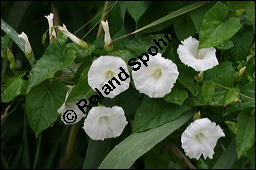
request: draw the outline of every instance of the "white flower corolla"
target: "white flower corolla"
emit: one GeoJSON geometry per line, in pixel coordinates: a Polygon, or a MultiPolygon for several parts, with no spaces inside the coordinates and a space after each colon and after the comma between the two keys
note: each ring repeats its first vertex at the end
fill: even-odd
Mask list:
{"type": "Polygon", "coordinates": [[[27,36],[23,31],[22,33],[17,36],[25,41],[25,54],[29,60],[32,56],[32,49],[29,41],[27,36]]]}
{"type": "Polygon", "coordinates": [[[149,60],[147,63],[148,67],[142,64],[140,69],[136,71],[132,70],[132,75],[135,86],[140,92],[145,94],[152,98],[159,98],[163,97],[167,94],[170,93],[178,77],[179,73],[176,64],[171,61],[171,60],[163,58],[161,53],[157,53],[155,56],[147,54],[149,55],[149,60]]]}
{"type": "Polygon", "coordinates": [[[49,36],[51,43],[55,37],[56,39],[56,34],[55,29],[52,29],[53,25],[53,21],[54,15],[55,14],[51,13],[47,16],[44,16],[47,18],[49,26],[49,36]]]}
{"type": "Polygon", "coordinates": [[[110,36],[109,27],[107,19],[106,22],[102,21],[101,22],[103,29],[105,33],[104,42],[106,45],[110,45],[112,42],[112,40],[110,36]]]}
{"type": "Polygon", "coordinates": [[[212,122],[207,118],[201,118],[203,119],[198,119],[191,123],[186,129],[183,133],[181,137],[182,147],[184,150],[186,155],[190,158],[194,158],[198,160],[202,153],[204,157],[205,160],[208,156],[211,160],[213,158],[214,150],[215,147],[217,143],[217,141],[220,137],[224,137],[225,135],[223,131],[216,123],[212,122]]]}
{"type": "Polygon", "coordinates": [[[73,34],[69,32],[64,24],[62,25],[64,26],[58,26],[58,29],[64,34],[70,38],[73,42],[81,47],[85,48],[89,48],[88,47],[87,43],[82,40],[73,34]]]}
{"type": "Polygon", "coordinates": [[[86,116],[86,112],[85,114],[87,108],[84,108],[84,112],[80,110],[78,106],[76,105],[78,102],[79,101],[69,102],[67,103],[66,101],[72,90],[74,86],[67,86],[70,88],[67,92],[65,100],[63,104],[57,111],[60,114],[62,122],[66,125],[74,124],[80,121],[82,118],[86,116]]]}
{"type": "Polygon", "coordinates": [[[121,107],[117,106],[115,106],[111,108],[110,107],[98,106],[99,107],[94,107],[90,110],[86,119],[85,119],[83,128],[86,133],[91,139],[96,140],[103,140],[107,138],[114,138],[120,136],[124,129],[127,123],[124,111],[121,107]]]}
{"type": "Polygon", "coordinates": [[[88,83],[93,90],[96,91],[101,94],[105,97],[113,98],[117,95],[121,93],[129,88],[130,78],[130,77],[126,63],[121,58],[113,56],[100,56],[100,57],[93,61],[93,62],[88,72],[88,83]]]}
{"type": "Polygon", "coordinates": [[[217,65],[219,64],[215,53],[216,53],[216,49],[213,47],[209,48],[205,48],[198,50],[199,42],[197,39],[193,38],[191,36],[189,37],[183,41],[181,41],[183,45],[180,44],[177,50],[177,52],[181,61],[186,65],[187,65],[193,68],[194,70],[199,71],[205,71],[212,68],[217,65]]]}

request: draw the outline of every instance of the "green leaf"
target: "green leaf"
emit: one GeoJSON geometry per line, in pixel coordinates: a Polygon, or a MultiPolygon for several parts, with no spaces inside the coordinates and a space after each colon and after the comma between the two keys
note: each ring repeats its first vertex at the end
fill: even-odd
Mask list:
{"type": "Polygon", "coordinates": [[[249,159],[255,167],[255,141],[253,145],[247,152],[247,154],[249,159]]]}
{"type": "Polygon", "coordinates": [[[160,147],[159,149],[155,147],[153,147],[150,151],[146,153],[145,158],[145,169],[166,169],[170,163],[170,161],[172,158],[168,151],[162,151],[160,147]]]}
{"type": "Polygon", "coordinates": [[[174,30],[177,36],[178,40],[182,41],[188,37],[191,36],[193,36],[195,32],[196,31],[192,21],[190,15],[186,14],[184,15],[182,15],[178,17],[173,20],[173,24],[174,30]]]}
{"type": "Polygon", "coordinates": [[[224,107],[233,102],[237,100],[238,100],[238,94],[235,89],[231,89],[226,96],[225,102],[224,103],[224,107]]]}
{"type": "Polygon", "coordinates": [[[107,156],[103,161],[100,166],[99,169],[126,169],[130,168],[135,161],[140,157],[147,152],[152,148],[158,143],[160,142],[185,123],[192,117],[193,113],[190,111],[188,111],[181,116],[175,120],[162,125],[161,126],[144,132],[138,133],[134,133],[129,136],[115,147],[107,156]]]}
{"type": "Polygon", "coordinates": [[[59,41],[55,41],[49,45],[41,59],[33,66],[30,72],[29,77],[27,92],[30,90],[35,86],[47,79],[52,78],[53,78],[56,72],[68,67],[73,61],[74,60],[76,56],[74,55],[75,51],[71,50],[66,51],[64,46],[60,45],[59,41]]]}
{"type": "Polygon", "coordinates": [[[131,116],[133,117],[136,112],[137,108],[141,105],[142,100],[141,99],[140,94],[137,90],[130,86],[128,89],[116,97],[114,100],[117,101],[115,104],[123,108],[126,116],[131,116]]]}
{"type": "Polygon", "coordinates": [[[167,101],[168,102],[176,104],[181,106],[183,103],[188,97],[188,92],[184,89],[179,89],[174,87],[171,92],[166,95],[165,95],[163,99],[167,101]]]}
{"type": "Polygon", "coordinates": [[[236,142],[234,139],[225,150],[214,165],[212,169],[231,169],[233,165],[237,159],[236,154],[236,142]]]}
{"type": "MultiPolygon", "coordinates": [[[[125,48],[129,49],[130,50],[135,51],[137,55],[141,55],[143,53],[149,53],[148,50],[151,46],[153,46],[157,47],[158,51],[158,52],[163,54],[170,43],[169,42],[164,36],[164,34],[158,34],[156,35],[150,35],[142,38],[136,39],[131,40],[126,43],[125,48]],[[159,41],[157,40],[162,39],[166,42],[167,46],[160,41],[159,43],[162,48],[163,48],[162,50],[157,46],[153,40],[159,41]]],[[[168,35],[169,38],[172,39],[171,36],[172,35],[168,35]]],[[[154,48],[152,51],[153,52],[155,52],[154,48]]]]}
{"type": "Polygon", "coordinates": [[[126,8],[129,13],[135,21],[137,23],[139,19],[145,12],[149,6],[151,2],[149,1],[126,1],[125,4],[126,4],[126,8]]]}
{"type": "Polygon", "coordinates": [[[255,1],[247,1],[246,6],[245,4],[245,9],[250,19],[253,23],[255,26],[255,1]]]}
{"type": "Polygon", "coordinates": [[[81,75],[79,81],[74,87],[71,92],[68,98],[67,97],[67,102],[78,101],[82,99],[88,99],[93,95],[97,93],[95,92],[94,92],[92,88],[88,85],[87,72],[88,74],[89,67],[87,67],[81,75]]]}
{"type": "Polygon", "coordinates": [[[204,48],[208,48],[213,46],[217,46],[221,44],[225,41],[231,38],[242,26],[238,18],[230,18],[225,21],[225,19],[228,13],[228,8],[222,2],[218,1],[205,15],[203,21],[201,29],[199,33],[199,49],[204,48]]]}
{"type": "Polygon", "coordinates": [[[91,55],[91,54],[94,50],[95,49],[95,45],[94,45],[87,43],[88,47],[89,48],[83,49],[85,48],[81,48],[77,45],[73,43],[69,43],[66,45],[67,49],[73,49],[76,53],[76,55],[81,56],[83,58],[88,56],[91,55]]]}
{"type": "Polygon", "coordinates": [[[10,37],[19,47],[24,53],[25,51],[24,40],[23,40],[17,36],[20,35],[9,25],[2,19],[1,20],[1,28],[6,34],[10,36],[10,37]]]}
{"type": "Polygon", "coordinates": [[[248,108],[239,113],[237,119],[238,120],[238,124],[236,138],[237,143],[236,148],[238,159],[240,159],[242,155],[246,153],[247,150],[251,148],[254,143],[255,139],[255,109],[249,108],[248,108]]]}
{"type": "Polygon", "coordinates": [[[83,169],[97,169],[101,163],[107,155],[109,152],[111,139],[107,139],[103,141],[95,141],[91,139],[90,139],[86,154],[86,156],[84,162],[82,170],[83,169]]]}
{"type": "Polygon", "coordinates": [[[140,132],[149,129],[157,127],[167,122],[172,121],[176,119],[182,114],[186,111],[189,110],[189,107],[185,105],[181,106],[174,104],[166,102],[162,99],[153,99],[146,96],[145,96],[142,101],[141,105],[137,110],[135,114],[134,122],[133,127],[133,132],[140,132]]]}
{"type": "Polygon", "coordinates": [[[27,80],[23,80],[22,77],[27,73],[25,72],[20,74],[19,74],[13,77],[9,78],[5,81],[3,82],[7,85],[5,87],[1,92],[1,102],[6,103],[7,103],[13,100],[16,96],[21,95],[25,95],[26,93],[27,84],[27,80]]]}
{"type": "Polygon", "coordinates": [[[6,54],[6,49],[9,42],[10,37],[8,37],[10,36],[6,34],[5,36],[1,37],[1,57],[4,57],[5,52],[6,54]]]}
{"type": "MultiPolygon", "coordinates": [[[[168,14],[170,10],[166,9],[166,7],[169,7],[174,5],[172,4],[177,4],[168,1],[162,2],[160,3],[156,1],[152,1],[149,7],[140,19],[139,24],[142,26],[147,25],[158,19],[163,17],[167,15],[165,14],[168,14]],[[155,12],[152,12],[153,11],[155,12]]],[[[162,32],[167,29],[171,26],[172,22],[170,19],[168,22],[164,22],[162,23],[147,29],[141,32],[141,35],[154,34],[155,34],[158,32],[162,32]]],[[[175,9],[176,10],[182,7],[181,5],[180,7],[175,9]]],[[[182,5],[185,6],[185,5],[186,4],[182,5]]],[[[172,11],[174,11],[173,9],[172,11]]]]}
{"type": "Polygon", "coordinates": [[[231,39],[234,45],[234,47],[230,49],[230,51],[232,58],[236,61],[241,61],[245,60],[247,56],[248,56],[250,51],[250,47],[253,42],[254,38],[254,31],[253,27],[249,26],[245,26],[247,27],[243,27],[243,28],[238,34],[234,35],[231,39]]]}
{"type": "Polygon", "coordinates": [[[226,98],[226,96],[228,92],[227,90],[222,88],[218,86],[214,88],[216,89],[215,90],[212,96],[209,100],[210,101],[205,101],[204,97],[203,96],[201,92],[197,97],[195,97],[191,98],[190,102],[190,106],[201,106],[205,105],[216,106],[223,106],[226,98]]]}
{"type": "Polygon", "coordinates": [[[65,99],[66,93],[68,89],[65,85],[60,82],[56,82],[49,83],[48,81],[44,81],[37,86],[31,89],[27,95],[26,102],[26,107],[28,119],[30,126],[34,132],[37,138],[41,132],[49,127],[58,119],[59,115],[57,112],[57,110],[63,103],[65,99]]]}
{"type": "MultiPolygon", "coordinates": [[[[112,56],[116,56],[119,57],[125,61],[127,64],[128,62],[131,58],[137,58],[138,56],[135,52],[128,50],[119,50],[115,51],[109,54],[112,56]]],[[[128,67],[128,70],[131,74],[132,68],[132,67],[128,67]]]]}
{"type": "MultiPolygon", "coordinates": [[[[124,36],[117,38],[120,39],[128,36],[139,32],[151,27],[155,26],[171,19],[186,13],[198,8],[203,5],[204,5],[208,2],[204,1],[202,2],[198,2],[188,5],[173,12],[153,22],[135,31],[124,36]]],[[[116,38],[115,40],[117,40],[116,38]]]]}
{"type": "Polygon", "coordinates": [[[204,74],[204,81],[211,81],[227,87],[232,87],[235,80],[235,78],[234,76],[236,72],[232,66],[232,62],[226,61],[224,62],[223,62],[209,70],[207,70],[204,74]]]}
{"type": "Polygon", "coordinates": [[[245,8],[245,2],[243,1],[227,1],[227,6],[230,11],[234,12],[239,9],[244,8],[245,8]]]}
{"type": "Polygon", "coordinates": [[[124,23],[124,19],[126,11],[126,4],[125,3],[127,2],[123,1],[119,1],[119,5],[122,18],[122,20],[124,23]]]}
{"type": "Polygon", "coordinates": [[[212,82],[205,81],[204,83],[203,81],[202,92],[202,96],[204,100],[205,103],[207,103],[212,97],[214,93],[216,84],[212,82]]]}
{"type": "Polygon", "coordinates": [[[214,4],[213,0],[212,2],[207,4],[202,7],[196,9],[190,12],[190,15],[193,22],[195,28],[198,33],[200,32],[201,27],[205,13],[214,5],[214,4]]]}
{"type": "Polygon", "coordinates": [[[240,92],[239,99],[242,101],[232,105],[228,105],[226,110],[226,114],[234,112],[245,109],[245,108],[250,107],[255,107],[255,81],[253,81],[243,86],[240,90],[240,92]],[[244,95],[241,95],[242,94],[244,95]]]}
{"type": "Polygon", "coordinates": [[[188,67],[182,64],[178,64],[177,66],[178,66],[179,73],[178,82],[182,84],[182,86],[189,90],[194,96],[197,96],[201,90],[201,89],[197,82],[196,84],[194,81],[194,78],[198,73],[194,71],[191,67],[188,67]]]}
{"type": "Polygon", "coordinates": [[[224,42],[215,48],[219,49],[217,50],[226,50],[232,48],[234,45],[232,41],[230,40],[228,40],[224,42]]]}

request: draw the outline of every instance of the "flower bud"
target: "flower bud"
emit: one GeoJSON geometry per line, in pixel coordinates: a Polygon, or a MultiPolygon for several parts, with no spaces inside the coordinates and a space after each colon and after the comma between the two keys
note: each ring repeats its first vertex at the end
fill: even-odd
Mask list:
{"type": "Polygon", "coordinates": [[[13,53],[12,52],[8,47],[7,49],[7,57],[10,63],[10,69],[13,70],[16,68],[16,65],[13,53]]]}
{"type": "Polygon", "coordinates": [[[246,69],[246,66],[245,66],[241,68],[235,75],[236,78],[240,78],[244,73],[246,69]]]}
{"type": "Polygon", "coordinates": [[[108,21],[104,22],[105,21],[101,21],[102,26],[105,33],[104,42],[104,46],[105,50],[109,52],[112,51],[113,47],[112,43],[112,39],[111,39],[109,30],[108,21]]]}
{"type": "Polygon", "coordinates": [[[64,24],[62,25],[64,26],[60,26],[58,27],[60,31],[71,39],[74,43],[83,48],[88,48],[88,47],[87,43],[82,40],[73,34],[69,32],[64,24]]]}
{"type": "Polygon", "coordinates": [[[46,17],[47,18],[49,26],[49,35],[50,43],[53,42],[56,37],[56,33],[54,28],[52,28],[53,26],[53,20],[54,14],[50,13],[50,15],[44,17],[46,17]]]}
{"type": "Polygon", "coordinates": [[[25,54],[28,60],[30,60],[32,57],[32,49],[29,41],[27,36],[23,31],[22,33],[17,36],[25,41],[25,54]]]}

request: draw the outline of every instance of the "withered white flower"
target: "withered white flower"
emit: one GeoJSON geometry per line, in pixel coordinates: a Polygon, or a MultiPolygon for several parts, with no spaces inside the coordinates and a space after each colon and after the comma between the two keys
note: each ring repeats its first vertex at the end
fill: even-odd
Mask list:
{"type": "Polygon", "coordinates": [[[84,117],[86,116],[86,112],[87,108],[84,108],[84,112],[80,110],[78,106],[76,105],[78,102],[79,101],[69,102],[67,103],[66,101],[72,90],[74,86],[67,86],[70,88],[67,92],[65,100],[63,104],[57,111],[60,114],[62,122],[66,125],[74,124],[78,122],[84,117]]]}
{"type": "Polygon", "coordinates": [[[163,97],[167,94],[170,93],[178,77],[179,73],[176,64],[171,61],[171,60],[163,58],[161,53],[157,53],[155,56],[147,54],[149,55],[149,60],[147,63],[147,68],[146,66],[142,64],[140,69],[136,71],[133,70],[132,73],[133,79],[136,89],[152,98],[159,98],[163,97]]]}
{"type": "Polygon", "coordinates": [[[112,42],[112,40],[110,36],[109,27],[107,19],[106,22],[102,21],[101,22],[103,29],[105,33],[104,41],[105,45],[110,45],[112,42]]]}
{"type": "Polygon", "coordinates": [[[27,57],[30,56],[31,56],[31,57],[28,58],[28,59],[32,57],[32,51],[32,49],[29,41],[27,36],[23,31],[22,33],[17,36],[25,41],[25,54],[27,57]]]}
{"type": "Polygon", "coordinates": [[[53,21],[54,15],[55,14],[51,13],[47,16],[44,16],[47,18],[49,26],[49,36],[51,43],[55,37],[56,39],[56,34],[55,29],[52,29],[53,25],[53,21]]]}
{"type": "Polygon", "coordinates": [[[100,57],[93,61],[93,62],[88,72],[88,83],[93,90],[96,91],[101,94],[105,97],[113,98],[117,95],[121,93],[129,88],[130,78],[130,77],[126,63],[121,58],[113,56],[100,56],[100,57]]]}
{"type": "Polygon", "coordinates": [[[114,138],[120,136],[124,129],[127,123],[124,111],[121,107],[117,106],[115,106],[111,108],[110,107],[98,106],[99,107],[94,107],[90,110],[86,119],[85,119],[83,128],[88,136],[92,139],[95,140],[103,140],[109,138],[114,138]]]}
{"type": "Polygon", "coordinates": [[[58,26],[58,29],[64,34],[70,38],[73,42],[81,47],[86,48],[88,47],[87,43],[82,40],[73,34],[69,32],[64,24],[62,25],[64,26],[58,26]]]}
{"type": "Polygon", "coordinates": [[[190,158],[194,158],[198,160],[202,153],[204,157],[205,160],[208,156],[211,160],[213,158],[214,150],[215,147],[217,143],[217,141],[220,137],[224,137],[225,135],[223,131],[215,122],[211,122],[208,118],[201,118],[203,119],[198,119],[191,123],[186,129],[183,133],[181,137],[182,147],[184,150],[186,155],[190,158]]]}
{"type": "Polygon", "coordinates": [[[197,39],[193,38],[191,36],[189,37],[183,41],[181,41],[183,45],[180,44],[177,50],[177,52],[181,61],[186,65],[187,65],[193,68],[194,70],[199,71],[205,71],[212,68],[217,65],[219,64],[215,53],[216,53],[216,49],[213,47],[209,48],[205,48],[198,50],[199,42],[197,39]]]}

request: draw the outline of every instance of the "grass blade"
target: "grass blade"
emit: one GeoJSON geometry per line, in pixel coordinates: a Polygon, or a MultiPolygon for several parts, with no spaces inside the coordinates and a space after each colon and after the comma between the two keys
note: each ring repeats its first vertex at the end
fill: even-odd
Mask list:
{"type": "Polygon", "coordinates": [[[1,20],[1,28],[4,32],[10,36],[12,40],[16,43],[23,52],[25,52],[24,41],[23,39],[22,41],[22,39],[18,37],[18,33],[9,25],[2,19],[1,20]]]}
{"type": "Polygon", "coordinates": [[[130,168],[135,161],[140,157],[151,149],[158,143],[164,139],[181,126],[185,123],[192,117],[193,113],[191,110],[186,112],[181,116],[175,120],[144,132],[138,133],[134,133],[129,136],[115,147],[107,156],[103,161],[99,167],[99,169],[126,169],[130,168]]]}

